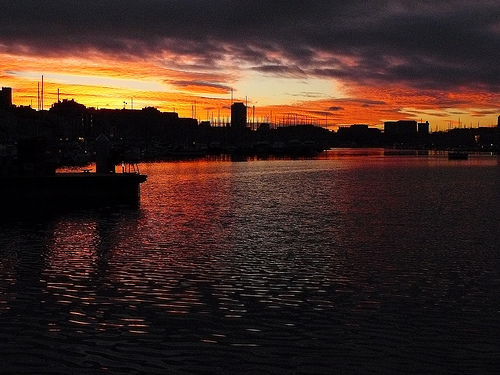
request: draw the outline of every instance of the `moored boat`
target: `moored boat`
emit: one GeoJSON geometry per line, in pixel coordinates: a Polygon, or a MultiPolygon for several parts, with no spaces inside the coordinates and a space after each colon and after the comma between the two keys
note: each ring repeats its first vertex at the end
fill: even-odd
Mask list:
{"type": "Polygon", "coordinates": [[[467,160],[468,158],[468,153],[467,151],[459,150],[455,150],[453,151],[449,151],[448,154],[448,159],[453,160],[467,160]]]}

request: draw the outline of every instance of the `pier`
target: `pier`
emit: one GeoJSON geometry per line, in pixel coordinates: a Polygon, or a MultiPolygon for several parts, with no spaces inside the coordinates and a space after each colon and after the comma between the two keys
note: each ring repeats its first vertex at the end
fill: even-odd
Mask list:
{"type": "Polygon", "coordinates": [[[140,184],[147,180],[145,175],[129,173],[103,174],[90,173],[58,173],[52,176],[26,176],[4,177],[0,178],[0,206],[10,211],[15,210],[20,213],[33,211],[72,208],[113,206],[119,205],[138,206],[140,201],[140,184]]]}
{"type": "Polygon", "coordinates": [[[17,159],[4,162],[0,179],[0,205],[2,213],[30,214],[32,212],[43,212],[71,208],[104,207],[121,205],[132,206],[138,206],[140,202],[140,184],[146,181],[147,177],[137,172],[127,173],[115,173],[115,167],[109,153],[109,141],[103,136],[98,139],[96,170],[97,174],[86,171],[75,173],[57,173],[51,164],[46,159],[44,141],[39,139],[23,140],[18,142],[17,148],[18,152],[17,159]]]}

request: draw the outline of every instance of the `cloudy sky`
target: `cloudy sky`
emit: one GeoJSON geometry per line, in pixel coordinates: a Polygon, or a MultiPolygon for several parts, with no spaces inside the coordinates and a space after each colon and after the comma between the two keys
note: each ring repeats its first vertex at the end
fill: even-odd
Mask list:
{"type": "Polygon", "coordinates": [[[460,122],[465,126],[494,125],[500,112],[500,2],[496,0],[399,1],[393,0],[268,0],[264,1],[240,0],[84,0],[0,0],[0,85],[13,87],[15,104],[37,106],[37,85],[44,74],[46,109],[57,99],[57,88],[62,98],[72,98],[88,106],[113,108],[134,107],[154,106],[165,111],[175,110],[182,116],[191,117],[195,103],[199,120],[227,116],[232,90],[235,100],[248,100],[258,120],[279,121],[290,115],[309,121],[323,122],[331,126],[356,123],[381,125],[383,121],[407,118],[429,120],[432,129],[445,129],[460,122]]]}

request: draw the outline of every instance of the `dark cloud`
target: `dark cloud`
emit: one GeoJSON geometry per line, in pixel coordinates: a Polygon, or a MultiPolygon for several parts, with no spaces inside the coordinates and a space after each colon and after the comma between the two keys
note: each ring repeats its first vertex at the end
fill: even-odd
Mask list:
{"type": "Polygon", "coordinates": [[[264,64],[259,66],[253,67],[250,69],[264,73],[268,73],[276,75],[285,76],[295,76],[293,77],[302,76],[306,76],[306,73],[298,66],[293,66],[277,65],[279,64],[273,65],[264,64]]]}
{"type": "Polygon", "coordinates": [[[121,58],[147,58],[168,52],[173,57],[169,64],[176,64],[175,56],[189,57],[196,69],[219,69],[230,60],[235,67],[245,66],[267,74],[298,76],[330,77],[365,84],[381,85],[399,82],[418,88],[446,90],[477,86],[497,91],[500,87],[500,3],[496,0],[451,0],[444,2],[417,0],[320,0],[307,2],[300,0],[239,0],[146,0],[131,2],[112,0],[22,0],[10,1],[0,0],[0,51],[15,53],[29,53],[53,55],[68,54],[84,55],[89,50],[115,55],[121,58]]]}
{"type": "Polygon", "coordinates": [[[498,115],[498,111],[496,110],[476,110],[472,112],[472,116],[475,117],[482,117],[490,115],[498,115]]]}
{"type": "Polygon", "coordinates": [[[231,92],[231,87],[226,85],[210,82],[197,81],[181,80],[175,81],[165,81],[174,86],[185,88],[189,89],[190,88],[195,91],[211,91],[218,92],[223,94],[231,92]]]}
{"type": "Polygon", "coordinates": [[[362,99],[350,99],[346,98],[348,99],[343,99],[344,101],[349,102],[360,105],[364,107],[379,106],[383,106],[387,105],[387,103],[383,101],[378,100],[362,99]]]}

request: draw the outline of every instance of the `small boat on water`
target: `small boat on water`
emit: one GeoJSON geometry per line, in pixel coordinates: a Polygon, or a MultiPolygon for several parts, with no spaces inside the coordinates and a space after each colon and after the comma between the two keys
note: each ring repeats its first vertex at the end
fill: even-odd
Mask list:
{"type": "Polygon", "coordinates": [[[204,158],[207,154],[208,148],[204,145],[197,145],[195,144],[191,145],[183,144],[179,145],[175,145],[165,154],[169,157],[174,158],[184,159],[197,158],[204,158]]]}
{"type": "Polygon", "coordinates": [[[406,149],[393,148],[389,149],[384,149],[384,156],[428,156],[429,154],[429,150],[421,149],[406,149]]]}
{"type": "Polygon", "coordinates": [[[448,154],[448,159],[451,160],[467,160],[468,158],[468,152],[466,151],[459,150],[455,150],[453,151],[449,151],[448,154]]]}

